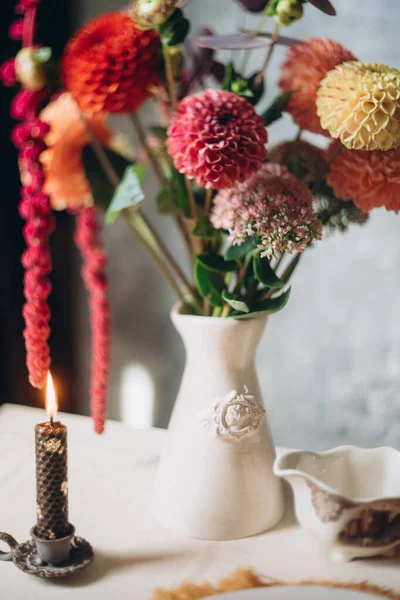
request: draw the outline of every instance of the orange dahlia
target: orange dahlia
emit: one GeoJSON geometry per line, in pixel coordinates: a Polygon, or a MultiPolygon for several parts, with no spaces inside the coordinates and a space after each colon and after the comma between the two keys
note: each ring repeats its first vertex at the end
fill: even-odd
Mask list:
{"type": "MultiPolygon", "coordinates": [[[[349,150],[343,147],[332,162],[327,179],[329,185],[333,188],[335,195],[343,200],[348,200],[352,199],[355,205],[365,212],[377,207],[385,206],[387,210],[393,211],[397,213],[400,211],[400,148],[384,152],[378,151],[369,151],[349,150]]],[[[328,151],[328,156],[333,154],[337,148],[339,142],[333,142],[328,151]]]]}
{"type": "Polygon", "coordinates": [[[329,135],[321,126],[316,110],[316,103],[317,91],[321,81],[329,71],[333,69],[336,65],[355,58],[353,54],[338,43],[330,39],[312,38],[303,43],[293,46],[289,49],[287,57],[282,66],[279,86],[284,91],[295,90],[290,99],[287,110],[292,116],[295,122],[303,129],[325,135],[329,135]]]}
{"type": "Polygon", "coordinates": [[[339,139],[348,149],[367,150],[382,150],[386,151],[400,146],[400,71],[381,64],[371,63],[367,64],[357,61],[351,61],[338,65],[325,76],[317,93],[317,113],[321,120],[322,127],[328,131],[331,137],[339,139]]]}
{"type": "MultiPolygon", "coordinates": [[[[82,150],[90,141],[87,131],[80,117],[80,112],[78,106],[69,93],[63,93],[56,99],[46,106],[39,117],[50,126],[50,130],[44,138],[47,148],[40,156],[43,167],[45,179],[43,191],[49,195],[52,207],[56,210],[75,209],[92,205],[93,201],[90,185],[86,178],[82,164],[82,150]]],[[[109,145],[112,137],[112,132],[106,127],[103,116],[92,116],[89,123],[102,145],[109,145]]]]}
{"type": "Polygon", "coordinates": [[[149,88],[159,82],[157,71],[159,60],[160,40],[157,32],[139,30],[131,18],[119,12],[113,12],[101,16],[89,22],[70,40],[65,49],[61,65],[62,76],[65,86],[79,105],[81,109],[89,113],[119,113],[136,111],[150,95],[149,88]]]}

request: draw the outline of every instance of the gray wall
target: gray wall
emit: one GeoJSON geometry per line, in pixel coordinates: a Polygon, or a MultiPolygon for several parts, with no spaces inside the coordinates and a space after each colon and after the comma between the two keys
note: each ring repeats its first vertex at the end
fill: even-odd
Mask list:
{"type": "MultiPolygon", "coordinates": [[[[373,212],[368,226],[323,240],[315,250],[307,252],[293,280],[292,296],[288,306],[279,314],[271,318],[258,355],[259,374],[275,439],[278,444],[315,448],[325,448],[344,443],[367,445],[389,444],[400,448],[400,217],[381,209],[373,212]]],[[[173,297],[123,222],[106,228],[104,237],[110,256],[111,299],[113,312],[113,361],[110,396],[110,416],[133,425],[145,426],[151,423],[166,427],[178,386],[184,358],[181,344],[167,317],[173,297]]],[[[329,36],[341,42],[363,61],[383,62],[400,67],[398,36],[399,20],[398,3],[391,0],[366,0],[362,1],[334,0],[339,15],[335,18],[327,17],[310,5],[306,5],[306,18],[286,31],[293,36],[329,36]]],[[[233,31],[238,23],[243,24],[244,15],[231,0],[193,0],[187,12],[197,27],[210,24],[221,32],[233,31]]],[[[78,301],[79,322],[77,344],[80,354],[82,413],[87,411],[87,376],[89,363],[88,320],[83,294],[78,301]]],[[[148,182],[145,210],[154,220],[163,237],[183,262],[184,254],[173,224],[154,215],[152,182],[148,182]]],[[[87,0],[76,9],[76,25],[104,11],[119,8],[118,2],[87,0]]],[[[288,117],[270,128],[270,142],[293,137],[295,130],[288,117]]],[[[279,48],[270,66],[266,104],[275,95],[278,70],[284,51],[279,48]]],[[[255,70],[263,57],[256,51],[250,70],[255,70]]],[[[121,117],[117,125],[128,134],[128,124],[121,117]]],[[[152,109],[148,106],[143,112],[144,118],[152,120],[152,109]]],[[[249,27],[258,17],[247,17],[249,27]]]]}

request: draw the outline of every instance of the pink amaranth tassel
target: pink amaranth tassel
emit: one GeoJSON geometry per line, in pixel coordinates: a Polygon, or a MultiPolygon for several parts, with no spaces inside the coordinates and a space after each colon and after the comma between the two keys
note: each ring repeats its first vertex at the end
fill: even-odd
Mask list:
{"type": "MultiPolygon", "coordinates": [[[[11,116],[23,122],[12,131],[12,141],[19,149],[19,164],[22,186],[19,208],[20,215],[26,222],[23,231],[27,247],[22,256],[22,264],[25,270],[24,281],[24,293],[26,300],[23,309],[25,324],[24,334],[26,350],[26,360],[30,383],[35,387],[43,389],[51,360],[48,342],[50,334],[50,311],[47,302],[51,289],[51,284],[48,277],[52,267],[48,238],[55,225],[49,197],[41,192],[44,179],[42,166],[39,160],[39,155],[45,148],[43,138],[50,128],[38,118],[42,102],[48,97],[49,91],[46,87],[32,89],[22,77],[21,81],[22,89],[15,95],[10,108],[11,116]]],[[[22,39],[23,48],[32,47],[36,21],[36,13],[39,0],[19,0],[16,7],[16,12],[21,15],[10,27],[9,34],[12,39],[22,39]]],[[[16,84],[16,60],[10,59],[0,67],[0,77],[6,87],[16,84]]]]}
{"type": "Polygon", "coordinates": [[[89,301],[91,312],[92,348],[91,387],[91,413],[94,421],[95,431],[99,434],[103,432],[106,414],[108,377],[110,366],[110,309],[106,294],[108,284],[105,269],[107,261],[107,256],[98,237],[99,227],[96,207],[89,207],[76,212],[76,226],[75,241],[81,253],[84,262],[82,270],[82,276],[90,296],[89,301]]]}
{"type": "Polygon", "coordinates": [[[42,146],[40,142],[35,142],[31,139],[22,143],[19,161],[21,176],[24,186],[21,191],[21,201],[19,207],[20,216],[26,220],[23,232],[27,247],[22,256],[22,264],[25,269],[24,282],[24,293],[26,300],[23,310],[25,322],[24,334],[27,356],[26,361],[28,369],[30,383],[37,388],[44,388],[51,360],[48,339],[50,335],[50,311],[47,302],[51,289],[51,285],[48,276],[52,268],[50,249],[48,239],[50,233],[54,230],[55,222],[48,196],[41,192],[42,178],[41,167],[37,160],[37,153],[42,146]]]}

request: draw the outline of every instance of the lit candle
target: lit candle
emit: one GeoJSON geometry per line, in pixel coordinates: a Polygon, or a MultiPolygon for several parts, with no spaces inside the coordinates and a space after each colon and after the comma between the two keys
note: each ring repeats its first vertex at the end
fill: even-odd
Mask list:
{"type": "Polygon", "coordinates": [[[67,427],[55,419],[58,407],[54,387],[50,373],[48,373],[46,396],[46,408],[50,421],[35,425],[36,482],[37,524],[35,533],[38,537],[51,540],[63,538],[69,534],[70,528],[68,517],[68,488],[67,465],[67,427]]]}

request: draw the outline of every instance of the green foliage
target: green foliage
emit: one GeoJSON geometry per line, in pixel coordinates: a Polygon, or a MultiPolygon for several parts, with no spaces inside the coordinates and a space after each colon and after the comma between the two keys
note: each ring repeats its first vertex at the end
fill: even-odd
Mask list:
{"type": "Polygon", "coordinates": [[[265,257],[261,259],[260,252],[254,255],[253,260],[254,274],[257,280],[261,283],[270,288],[280,289],[286,284],[278,278],[274,271],[271,267],[268,261],[265,257]]]}
{"type": "Polygon", "coordinates": [[[277,8],[280,1],[281,0],[273,0],[268,4],[267,15],[270,16],[274,16],[277,12],[277,8]]]}
{"type": "Polygon", "coordinates": [[[113,223],[116,219],[121,211],[139,203],[144,199],[144,194],[141,186],[145,176],[146,170],[144,166],[140,164],[128,166],[125,171],[120,183],[115,190],[113,197],[106,213],[106,219],[108,223],[113,223]]]}
{"type": "Polygon", "coordinates": [[[236,261],[229,260],[225,260],[222,256],[215,254],[201,254],[196,257],[197,262],[203,266],[207,270],[220,273],[226,273],[238,270],[238,265],[236,261]]]}
{"type": "Polygon", "coordinates": [[[212,306],[217,307],[222,307],[224,303],[222,296],[222,291],[225,286],[224,278],[223,274],[214,272],[206,268],[196,259],[194,270],[195,279],[199,292],[202,297],[208,297],[212,306]]]}
{"type": "Polygon", "coordinates": [[[234,297],[229,291],[225,290],[222,293],[222,297],[224,301],[228,303],[233,309],[239,312],[248,313],[250,312],[250,308],[248,306],[245,302],[245,301],[234,297]]]}
{"type": "Polygon", "coordinates": [[[229,318],[241,319],[245,319],[254,318],[260,316],[265,316],[282,310],[289,300],[291,288],[289,288],[277,297],[260,300],[255,303],[252,307],[251,312],[247,313],[240,313],[237,311],[231,313],[229,318]]]}
{"type": "Polygon", "coordinates": [[[256,248],[257,244],[257,238],[252,237],[247,239],[239,245],[230,245],[227,249],[225,253],[225,260],[239,260],[244,259],[247,254],[256,248]]]}
{"type": "Polygon", "coordinates": [[[178,7],[166,22],[156,28],[160,36],[162,43],[168,46],[175,46],[183,43],[190,29],[190,23],[184,16],[182,12],[178,7]]]}
{"type": "Polygon", "coordinates": [[[234,92],[236,95],[245,97],[251,104],[256,105],[263,95],[264,91],[264,82],[262,81],[260,85],[256,87],[255,82],[258,73],[254,73],[250,78],[246,79],[235,70],[232,62],[226,66],[225,73],[225,78],[220,89],[234,92]]]}
{"type": "Polygon", "coordinates": [[[247,239],[239,245],[235,245],[231,244],[227,249],[225,253],[225,260],[239,260],[244,259],[247,254],[256,248],[257,244],[257,239],[254,237],[247,239]]]}
{"type": "MultiPolygon", "coordinates": [[[[95,203],[105,210],[107,210],[114,194],[114,187],[102,169],[97,157],[91,146],[86,146],[83,151],[82,156],[82,161],[86,176],[91,188],[95,203]]],[[[126,170],[131,164],[128,160],[115,152],[108,149],[104,148],[105,153],[112,166],[119,178],[122,178],[126,170]]]]}
{"type": "Polygon", "coordinates": [[[294,90],[290,90],[285,92],[284,92],[276,98],[267,110],[263,113],[262,117],[266,126],[269,125],[277,120],[282,117],[282,113],[286,110],[292,94],[293,94],[294,90]]]}
{"type": "Polygon", "coordinates": [[[190,205],[185,183],[184,176],[174,169],[172,169],[170,177],[160,191],[157,198],[157,204],[159,212],[164,215],[175,216],[181,216],[190,217],[190,205]]]}
{"type": "Polygon", "coordinates": [[[164,143],[166,141],[167,137],[167,130],[165,127],[154,125],[153,125],[149,127],[150,132],[155,136],[157,137],[157,139],[164,143]]]}
{"type": "Polygon", "coordinates": [[[159,213],[165,216],[180,216],[182,213],[181,209],[178,206],[175,201],[174,196],[171,190],[171,186],[167,183],[160,190],[156,199],[157,208],[159,213]]]}
{"type": "Polygon", "coordinates": [[[207,216],[201,216],[196,222],[192,231],[192,234],[197,237],[200,237],[206,239],[210,239],[218,237],[218,232],[213,226],[207,216]]]}

